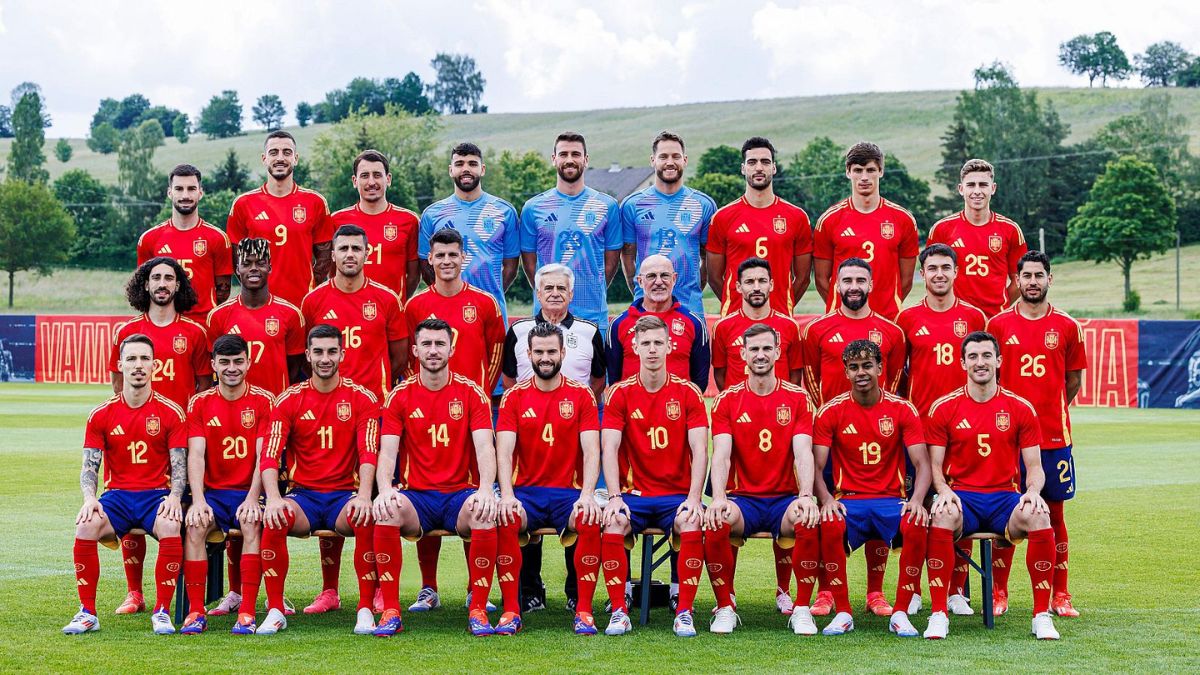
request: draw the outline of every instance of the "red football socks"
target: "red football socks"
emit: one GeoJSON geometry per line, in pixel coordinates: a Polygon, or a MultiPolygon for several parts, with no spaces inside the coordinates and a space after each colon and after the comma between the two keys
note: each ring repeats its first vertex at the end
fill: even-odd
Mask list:
{"type": "Polygon", "coordinates": [[[399,526],[376,524],[374,528],[374,543],[376,564],[378,572],[378,581],[381,591],[385,610],[400,611],[399,596],[399,582],[402,569],[402,547],[399,526]]]}
{"type": "Polygon", "coordinates": [[[772,546],[774,555],[776,579],[777,583],[777,594],[787,594],[790,587],[790,581],[793,574],[793,561],[789,550],[780,547],[777,540],[772,540],[772,546]]]}
{"type": "Polygon", "coordinates": [[[423,537],[416,542],[418,564],[422,580],[422,586],[437,590],[437,579],[438,565],[441,546],[441,537],[423,537]]]}
{"type": "Polygon", "coordinates": [[[1028,533],[1028,547],[1026,561],[1032,587],[1033,611],[1034,616],[1040,613],[1049,611],[1055,555],[1055,541],[1053,528],[1040,529],[1028,533]]]}
{"type": "Polygon", "coordinates": [[[605,574],[605,584],[614,612],[618,610],[628,612],[625,597],[625,587],[628,580],[628,561],[625,550],[623,534],[604,532],[601,538],[601,557],[605,574]]]}
{"type": "Polygon", "coordinates": [[[205,601],[205,596],[208,566],[206,558],[198,561],[184,560],[184,580],[189,607],[189,613],[206,614],[205,601]]]}
{"type": "Polygon", "coordinates": [[[818,562],[820,555],[820,545],[819,532],[816,527],[809,528],[798,526],[795,532],[795,545],[790,554],[792,572],[796,580],[796,592],[794,598],[794,605],[804,607],[810,606],[812,601],[813,589],[818,580],[818,562]]]}
{"type": "Polygon", "coordinates": [[[256,607],[262,575],[262,559],[260,553],[243,553],[240,557],[240,572],[242,601],[238,613],[254,615],[256,611],[256,607]]]}
{"type": "Polygon", "coordinates": [[[319,537],[319,552],[321,567],[323,590],[329,590],[338,591],[339,585],[340,570],[345,538],[341,536],[319,537]]]}
{"type": "Polygon", "coordinates": [[[705,532],[703,537],[705,561],[710,581],[716,600],[717,608],[734,605],[731,595],[734,575],[734,548],[730,541],[730,527],[728,523],[723,523],[718,529],[705,532]]]}
{"type": "Polygon", "coordinates": [[[82,609],[94,615],[96,614],[96,603],[97,585],[100,572],[97,545],[96,541],[75,538],[73,549],[73,556],[78,595],[82,609]]]}
{"type": "Polygon", "coordinates": [[[471,599],[470,610],[486,610],[486,605],[491,588],[498,548],[498,540],[496,528],[490,528],[472,529],[470,545],[469,582],[471,593],[471,599]]]}
{"type": "MultiPolygon", "coordinates": [[[[931,526],[927,538],[927,563],[931,604],[931,612],[948,612],[947,602],[957,568],[954,563],[956,556],[953,530],[931,526]]],[[[961,592],[961,585],[955,592],[961,592]]]]}
{"type": "Polygon", "coordinates": [[[882,592],[884,577],[886,572],[890,548],[888,543],[881,540],[871,540],[866,542],[863,548],[867,566],[867,593],[882,592]]]}
{"type": "Polygon", "coordinates": [[[377,582],[376,561],[374,551],[374,523],[369,521],[366,525],[356,526],[352,525],[355,537],[354,548],[354,567],[358,583],[359,597],[357,609],[372,608],[377,582]]]}
{"type": "Polygon", "coordinates": [[[677,612],[689,611],[693,609],[695,597],[699,586],[704,564],[704,554],[703,533],[699,530],[681,533],[678,561],[679,592],[677,612]]]}
{"type": "Polygon", "coordinates": [[[160,538],[155,570],[156,598],[154,611],[163,610],[169,610],[175,590],[183,556],[182,537],[178,536],[160,538]]]}
{"type": "MultiPolygon", "coordinates": [[[[836,611],[841,612],[852,613],[847,583],[845,542],[846,532],[846,522],[836,518],[831,521],[821,521],[819,528],[821,557],[825,567],[824,573],[828,583],[828,590],[833,594],[836,611]]],[[[870,547],[872,543],[868,542],[866,546],[870,547]]]]}
{"type": "Polygon", "coordinates": [[[1069,593],[1068,586],[1068,570],[1069,548],[1068,533],[1064,518],[1064,502],[1055,502],[1047,501],[1050,512],[1051,525],[1054,532],[1056,550],[1054,571],[1052,584],[1054,594],[1060,594],[1069,593]]]}
{"type": "Polygon", "coordinates": [[[278,609],[281,613],[284,609],[283,601],[285,581],[289,565],[289,557],[286,539],[287,535],[295,521],[295,517],[290,510],[285,510],[285,523],[280,527],[265,526],[262,535],[261,561],[267,600],[267,609],[278,609]]]}
{"type": "Polygon", "coordinates": [[[502,599],[503,613],[520,613],[521,609],[520,600],[520,572],[523,558],[519,541],[520,525],[518,520],[505,525],[499,525],[497,529],[497,546],[496,569],[502,599]]]}
{"type": "Polygon", "coordinates": [[[910,602],[915,594],[919,593],[922,570],[926,559],[927,539],[928,534],[926,527],[918,524],[906,515],[901,518],[900,530],[903,542],[899,562],[899,570],[894,607],[894,611],[907,612],[910,602]]]}
{"type": "Polygon", "coordinates": [[[241,567],[240,563],[243,549],[243,539],[240,537],[227,537],[226,541],[227,567],[228,585],[231,590],[239,588],[242,584],[241,577],[241,567]]]}
{"type": "Polygon", "coordinates": [[[593,602],[596,586],[599,578],[601,547],[601,538],[599,524],[585,525],[580,523],[576,518],[577,539],[574,560],[577,582],[577,612],[592,613],[593,602]]]}
{"type": "Polygon", "coordinates": [[[998,547],[993,546],[993,592],[1000,591],[1007,593],[1010,576],[1016,548],[1012,546],[998,547]]]}
{"type": "Polygon", "coordinates": [[[127,588],[129,592],[142,592],[143,568],[147,550],[146,535],[126,535],[121,541],[124,569],[127,582],[127,588]]]}
{"type": "MultiPolygon", "coordinates": [[[[969,563],[960,556],[955,555],[953,562],[953,571],[950,580],[948,595],[953,594],[962,595],[970,568],[969,563]]],[[[956,548],[969,557],[973,554],[973,541],[965,539],[955,544],[956,548]]],[[[934,572],[930,571],[930,579],[932,580],[934,572]]]]}

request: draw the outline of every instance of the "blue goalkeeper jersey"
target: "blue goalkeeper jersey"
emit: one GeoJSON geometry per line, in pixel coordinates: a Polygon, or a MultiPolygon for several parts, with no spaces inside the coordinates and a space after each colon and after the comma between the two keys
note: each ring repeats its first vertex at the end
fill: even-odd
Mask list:
{"type": "MultiPolygon", "coordinates": [[[[605,277],[605,252],[619,250],[623,245],[617,202],[607,194],[586,187],[579,195],[568,196],[553,188],[528,200],[522,209],[520,247],[522,252],[537,254],[537,268],[553,263],[560,263],[570,268],[575,274],[574,295],[568,311],[607,330],[608,322],[607,285],[605,277]]],[[[541,311],[535,295],[534,313],[541,311]]]]}
{"type": "Polygon", "coordinates": [[[430,238],[437,230],[447,227],[455,229],[464,237],[464,260],[462,278],[469,284],[492,295],[499,304],[507,327],[507,313],[502,276],[503,260],[520,257],[520,234],[516,209],[505,200],[484,192],[480,198],[469,202],[452,195],[429,206],[421,215],[419,225],[418,256],[423,260],[427,259],[430,249],[430,238]]]}
{"type": "MultiPolygon", "coordinates": [[[[642,260],[651,255],[660,254],[671,260],[678,278],[673,294],[686,309],[701,317],[705,316],[702,300],[700,269],[701,256],[707,241],[710,222],[717,209],[713,200],[705,194],[685,186],[672,195],[664,194],[652,185],[629,196],[622,202],[620,211],[624,243],[636,244],[636,264],[639,271],[642,260]]],[[[643,296],[642,289],[635,285],[634,298],[639,301],[643,296]]]]}

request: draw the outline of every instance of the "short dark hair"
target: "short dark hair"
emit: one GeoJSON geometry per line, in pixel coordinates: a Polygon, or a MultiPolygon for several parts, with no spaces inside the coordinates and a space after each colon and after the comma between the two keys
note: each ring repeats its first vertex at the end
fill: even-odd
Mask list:
{"type": "Polygon", "coordinates": [[[762,258],[755,257],[751,257],[744,260],[738,265],[737,272],[737,278],[739,282],[744,271],[758,268],[765,269],[770,276],[771,270],[769,261],[762,258]]]}
{"type": "Polygon", "coordinates": [[[563,332],[560,327],[552,323],[539,321],[535,323],[534,327],[530,330],[527,336],[527,345],[531,350],[533,339],[536,338],[557,337],[560,349],[564,343],[563,332]]]}
{"type": "Polygon", "coordinates": [[[268,142],[273,139],[286,139],[292,141],[294,147],[298,145],[294,136],[289,132],[282,130],[276,130],[268,133],[264,140],[264,149],[268,142]]]}
{"type": "Polygon", "coordinates": [[[317,324],[308,333],[306,341],[306,346],[311,347],[312,343],[315,339],[328,338],[336,338],[340,347],[343,343],[343,337],[341,332],[335,327],[329,324],[317,324]]]}
{"type": "Polygon", "coordinates": [[[864,259],[857,257],[852,257],[845,260],[838,265],[837,272],[840,273],[845,267],[859,267],[864,269],[873,275],[873,271],[869,263],[864,259]]]}
{"type": "Polygon", "coordinates": [[[195,177],[198,183],[202,183],[202,175],[200,170],[193,165],[184,163],[175,166],[168,175],[168,186],[172,185],[175,177],[195,177]]]}
{"type": "Polygon", "coordinates": [[[1000,345],[997,339],[993,335],[986,331],[978,330],[970,333],[964,338],[960,346],[960,359],[965,358],[965,349],[967,345],[974,343],[991,342],[995,349],[998,357],[1000,354],[1000,345]]]}
{"type": "Polygon", "coordinates": [[[360,163],[364,161],[383,163],[385,174],[390,174],[390,164],[386,156],[377,150],[369,149],[363,151],[354,159],[352,169],[353,173],[357,176],[357,170],[360,163]]]}
{"type": "Polygon", "coordinates": [[[682,152],[685,148],[684,142],[681,136],[672,132],[664,130],[664,131],[659,132],[652,142],[652,153],[656,153],[660,142],[670,141],[677,142],[681,147],[682,152]]]}
{"type": "Polygon", "coordinates": [[[770,333],[772,336],[776,345],[779,345],[779,334],[774,328],[764,323],[755,323],[747,328],[743,334],[743,343],[753,337],[758,335],[770,333]]]}
{"type": "Polygon", "coordinates": [[[236,255],[237,263],[240,264],[245,257],[252,256],[269,264],[271,257],[270,244],[266,239],[260,238],[252,237],[243,239],[236,244],[236,255]]]}
{"type": "Polygon", "coordinates": [[[869,340],[858,339],[851,342],[844,348],[842,356],[843,363],[847,364],[852,360],[866,358],[874,360],[878,364],[882,364],[882,359],[881,350],[877,344],[869,340]]]}
{"type": "Polygon", "coordinates": [[[884,154],[878,145],[871,142],[861,141],[851,146],[847,151],[845,157],[845,164],[846,170],[855,165],[864,166],[874,161],[882,171],[884,164],[884,154]]]}
{"type": "Polygon", "coordinates": [[[433,244],[453,244],[458,246],[461,251],[465,249],[463,236],[454,227],[443,227],[435,232],[430,238],[430,250],[433,244]]]}
{"type": "Polygon", "coordinates": [[[213,342],[212,354],[214,358],[219,355],[226,356],[232,356],[245,353],[248,353],[248,346],[246,341],[242,336],[234,334],[227,334],[219,337],[213,342]]]}
{"type": "Polygon", "coordinates": [[[928,244],[925,249],[919,254],[919,263],[922,268],[928,257],[935,255],[949,257],[956,266],[958,262],[957,253],[949,246],[942,243],[928,244]]]}
{"type": "Polygon", "coordinates": [[[452,327],[444,320],[431,317],[423,320],[414,328],[413,335],[414,342],[422,330],[435,331],[445,331],[452,341],[454,335],[452,327]]]}
{"type": "Polygon", "coordinates": [[[483,157],[483,153],[479,147],[475,144],[470,142],[462,142],[455,145],[451,150],[451,156],[478,156],[482,162],[483,157]]]}
{"type": "Polygon", "coordinates": [[[776,150],[772,143],[767,138],[759,136],[753,136],[745,141],[741,147],[741,153],[744,161],[748,150],[755,149],[765,148],[769,150],[771,154],[772,161],[774,161],[776,156],[776,150]]]}
{"type": "Polygon", "coordinates": [[[582,144],[584,154],[587,155],[587,150],[586,141],[583,135],[577,132],[571,131],[567,131],[559,134],[556,138],[552,149],[556,152],[557,146],[560,142],[577,142],[582,144]]]}
{"type": "Polygon", "coordinates": [[[119,348],[119,356],[123,354],[124,349],[127,345],[134,344],[143,344],[149,346],[151,350],[152,357],[154,353],[154,344],[150,337],[141,333],[135,333],[128,336],[121,341],[119,348]]]}
{"type": "Polygon", "coordinates": [[[1019,259],[1017,268],[1019,274],[1023,269],[1026,262],[1034,262],[1041,263],[1048,274],[1051,270],[1050,258],[1044,252],[1031,249],[1019,259]]]}
{"type": "Polygon", "coordinates": [[[365,246],[368,242],[368,238],[364,229],[357,225],[348,223],[339,226],[333,235],[333,240],[345,236],[347,237],[360,236],[363,240],[365,246]]]}
{"type": "Polygon", "coordinates": [[[170,266],[174,272],[179,286],[173,301],[175,311],[180,314],[184,314],[193,308],[198,302],[198,297],[191,283],[186,271],[178,261],[173,258],[163,256],[159,256],[146,261],[137,268],[127,284],[126,289],[126,298],[130,306],[142,313],[148,311],[152,302],[150,292],[145,288],[154,267],[163,264],[170,266]]]}

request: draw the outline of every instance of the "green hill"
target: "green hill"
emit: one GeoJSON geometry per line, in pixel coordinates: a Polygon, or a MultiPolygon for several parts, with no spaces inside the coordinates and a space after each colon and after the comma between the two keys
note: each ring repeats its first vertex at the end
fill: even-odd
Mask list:
{"type": "MultiPolygon", "coordinates": [[[[659,130],[670,129],[684,136],[694,159],[706,148],[723,143],[738,145],[751,134],[770,137],[786,158],[816,136],[826,135],[845,145],[865,138],[878,142],[884,149],[897,155],[916,174],[930,181],[940,161],[940,137],[951,120],[957,91],[926,91],[787,98],[569,112],[494,114],[447,117],[442,137],[446,146],[468,139],[486,148],[549,151],[552,138],[561,130],[574,129],[587,135],[592,166],[602,167],[614,162],[627,166],[644,164],[649,158],[649,141],[659,130]]],[[[1175,104],[1175,111],[1187,117],[1193,151],[1200,152],[1200,89],[1038,89],[1041,98],[1052,103],[1071,128],[1070,142],[1086,139],[1114,117],[1135,111],[1143,98],[1169,90],[1175,104]]],[[[234,138],[211,141],[196,135],[185,145],[172,138],[156,153],[156,163],[164,172],[179,162],[189,162],[207,171],[217,164],[231,146],[257,174],[261,169],[259,155],[264,132],[256,131],[234,138]]],[[[75,155],[65,166],[52,156],[53,128],[45,149],[52,177],[70,168],[83,168],[108,184],[116,182],[116,154],[99,155],[87,149],[83,139],[71,139],[75,155]]],[[[290,128],[300,142],[301,152],[326,125],[315,125],[304,128],[290,128]]],[[[1,140],[0,158],[7,157],[10,140],[1,140]]]]}

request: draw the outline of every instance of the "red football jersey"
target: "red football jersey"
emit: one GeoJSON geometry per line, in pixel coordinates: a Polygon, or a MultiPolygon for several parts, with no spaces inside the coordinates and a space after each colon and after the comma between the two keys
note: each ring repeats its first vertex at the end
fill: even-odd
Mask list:
{"type": "Polygon", "coordinates": [[[958,256],[958,273],[954,286],[956,296],[981,309],[990,318],[1009,306],[1007,289],[1010,277],[1016,273],[1018,260],[1027,252],[1028,248],[1021,227],[1012,220],[993,212],[991,220],[986,224],[977,226],[967,221],[963,212],[941,219],[931,227],[926,245],[938,243],[949,245],[958,256]]]}
{"type": "Polygon", "coordinates": [[[987,319],[980,310],[958,299],[946,311],[936,311],[929,306],[926,298],[919,304],[902,310],[896,321],[904,333],[907,342],[909,397],[924,419],[934,401],[966,383],[966,372],[962,367],[959,354],[962,341],[969,333],[983,329],[987,319]]]}
{"type": "Polygon", "coordinates": [[[907,447],[925,442],[924,433],[916,410],[908,400],[884,391],[881,399],[873,406],[865,409],[848,393],[836,397],[817,412],[812,443],[829,447],[836,495],[857,498],[888,497],[906,497],[905,480],[907,447]]]}
{"type": "Polygon", "coordinates": [[[1040,445],[1040,429],[1036,413],[1030,403],[1009,391],[1001,389],[988,401],[980,403],[967,394],[964,387],[939,399],[934,405],[926,429],[927,443],[946,447],[942,469],[948,483],[954,488],[986,492],[1019,492],[1021,448],[1040,445]]]}
{"type": "Polygon", "coordinates": [[[268,193],[265,185],[241,195],[233,202],[226,226],[230,241],[235,245],[244,238],[264,238],[270,243],[272,269],[269,278],[269,287],[274,294],[299,307],[305,295],[315,284],[325,280],[313,280],[313,245],[332,241],[332,232],[327,203],[319,193],[295,185],[291,193],[283,197],[276,197],[268,193]]]}
{"type": "Polygon", "coordinates": [[[268,435],[273,396],[265,390],[248,384],[240,396],[233,400],[224,399],[218,388],[212,388],[192,397],[187,412],[187,437],[205,439],[205,461],[204,488],[212,489],[249,490],[257,462],[257,440],[268,435]]]}
{"type": "Polygon", "coordinates": [[[771,309],[791,315],[796,298],[792,296],[793,263],[795,258],[813,252],[812,228],[807,214],[797,206],[777,197],[772,205],[761,209],[753,206],[741,197],[717,211],[712,219],[706,248],[709,252],[726,256],[721,314],[726,315],[742,307],[742,297],[736,290],[737,272],[739,264],[750,257],[764,258],[770,263],[774,289],[770,298],[771,309]]]}
{"type": "Polygon", "coordinates": [[[789,314],[774,311],[763,321],[749,319],[739,309],[719,320],[713,328],[712,351],[712,367],[725,369],[724,385],[727,389],[746,380],[748,376],[746,363],[741,356],[744,331],[756,323],[764,323],[773,328],[779,335],[780,356],[776,363],[775,373],[778,378],[788,381],[791,370],[801,370],[804,366],[799,325],[789,314]]]}
{"type": "Polygon", "coordinates": [[[1072,444],[1065,381],[1067,371],[1086,369],[1087,361],[1082,331],[1079,324],[1066,313],[1051,307],[1048,315],[1036,320],[1027,319],[1018,312],[1018,304],[988,320],[987,329],[1001,344],[1002,362],[999,377],[1002,386],[1030,402],[1040,413],[1042,448],[1057,449],[1072,444]]]}
{"type": "Polygon", "coordinates": [[[812,320],[802,330],[803,359],[807,389],[817,400],[817,404],[827,403],[840,394],[850,390],[851,385],[846,376],[842,356],[845,347],[854,340],[867,339],[879,345],[883,359],[880,386],[888,391],[895,391],[902,373],[906,349],[903,331],[897,325],[875,313],[861,319],[853,319],[837,310],[812,320]]]}
{"type": "Polygon", "coordinates": [[[196,378],[210,376],[212,372],[209,346],[205,329],[200,324],[185,317],[178,316],[171,323],[161,327],[154,324],[144,313],[118,326],[114,333],[114,339],[109,360],[109,370],[114,373],[119,372],[118,363],[120,344],[122,340],[131,335],[140,333],[149,337],[154,345],[154,365],[152,380],[155,391],[165,396],[182,409],[186,406],[189,399],[196,391],[196,378]]]}
{"type": "Polygon", "coordinates": [[[230,240],[223,231],[202,220],[194,227],[184,230],[177,229],[169,219],[143,233],[137,244],[137,258],[139,266],[154,257],[165,256],[177,260],[186,272],[198,298],[197,304],[187,314],[201,323],[216,304],[215,281],[217,277],[233,275],[230,240]]]}
{"type": "Polygon", "coordinates": [[[708,427],[708,415],[700,390],[688,381],[670,374],[663,387],[653,393],[647,391],[639,376],[635,375],[616,384],[608,391],[601,429],[622,431],[619,459],[622,491],[643,496],[679,495],[689,493],[691,478],[691,450],[687,439],[689,430],[708,427]]]}
{"type": "Polygon", "coordinates": [[[102,453],[104,489],[145,490],[170,488],[170,448],[187,448],[187,437],[183,409],[155,391],[149,400],[137,408],[130,407],[119,393],[94,409],[87,420],[83,447],[99,449],[102,453]]]}
{"type": "Polygon", "coordinates": [[[352,224],[363,228],[367,235],[369,249],[365,263],[365,270],[370,278],[387,287],[402,299],[406,297],[406,278],[407,262],[417,259],[417,249],[418,215],[406,209],[390,204],[386,210],[378,214],[366,214],[356,205],[332,213],[330,231],[335,232],[342,224],[352,224]]]}
{"type": "Polygon", "coordinates": [[[418,375],[407,378],[388,395],[383,411],[383,434],[400,436],[401,442],[398,459],[400,485],[408,489],[451,492],[478,487],[479,473],[475,446],[472,437],[474,431],[491,430],[491,406],[487,395],[477,384],[464,376],[452,373],[450,381],[438,391],[431,391],[422,384],[418,375]]]}
{"type": "Polygon", "coordinates": [[[289,372],[286,357],[304,353],[306,344],[305,323],[298,308],[273,295],[264,306],[254,309],[246,308],[239,294],[214,309],[208,317],[208,332],[213,341],[226,334],[237,334],[247,341],[251,366],[247,374],[247,381],[254,386],[263,388],[275,397],[289,386],[289,372]]]}
{"type": "Polygon", "coordinates": [[[610,379],[624,379],[637,374],[640,368],[640,357],[633,351],[636,321],[643,316],[655,316],[663,321],[668,329],[671,350],[666,356],[666,370],[672,375],[704,384],[707,382],[711,352],[705,319],[688,311],[678,300],[674,300],[670,308],[662,312],[646,311],[643,299],[635,302],[612,321],[609,327],[607,354],[607,367],[613,375],[610,379]]]}
{"type": "MultiPolygon", "coordinates": [[[[418,324],[428,318],[436,318],[446,321],[454,330],[453,341],[454,351],[449,364],[452,371],[467,377],[488,392],[494,391],[498,381],[504,340],[507,328],[499,305],[493,296],[464,282],[461,291],[451,296],[442,296],[431,286],[414,295],[406,306],[408,333],[413,334],[418,324]]],[[[409,373],[416,373],[419,367],[415,355],[410,352],[409,373]]]]}
{"type": "Polygon", "coordinates": [[[521,381],[505,392],[500,404],[496,432],[509,431],[517,434],[514,462],[514,485],[579,489],[583,476],[583,455],[580,436],[584,431],[599,431],[597,405],[590,388],[563,377],[559,386],[551,392],[544,392],[537,388],[532,378],[521,381]]]}
{"type": "Polygon", "coordinates": [[[305,326],[310,328],[320,324],[332,325],[342,333],[345,354],[340,370],[343,376],[365,387],[379,398],[390,389],[394,377],[401,375],[392,373],[388,346],[390,342],[407,338],[409,333],[398,298],[389,288],[368,279],[363,287],[352,293],[342,292],[331,279],[312,290],[304,299],[301,309],[305,326]]]}
{"type": "Polygon", "coordinates": [[[716,397],[712,414],[712,435],[728,434],[732,436],[731,464],[727,486],[727,493],[760,496],[773,496],[798,493],[792,448],[793,436],[813,434],[813,408],[806,393],[799,387],[780,379],[775,390],[764,396],[753,392],[743,383],[726,390],[716,397]]]}
{"type": "Polygon", "coordinates": [[[862,258],[870,264],[872,269],[873,288],[868,300],[871,308],[886,318],[893,320],[901,308],[899,260],[903,258],[915,258],[918,254],[918,234],[915,220],[911,213],[893,202],[881,198],[878,207],[869,213],[856,211],[849,198],[829,208],[818,220],[814,235],[814,257],[832,261],[832,274],[826,311],[834,309],[840,305],[840,298],[836,292],[836,274],[838,266],[845,260],[854,257],[862,258]]]}
{"type": "Polygon", "coordinates": [[[343,377],[337,387],[329,393],[321,393],[312,386],[311,380],[292,386],[277,398],[271,416],[271,425],[261,461],[261,469],[280,469],[280,457],[286,453],[290,483],[295,486],[321,491],[357,489],[359,465],[376,463],[379,441],[379,404],[373,393],[343,377]]]}

